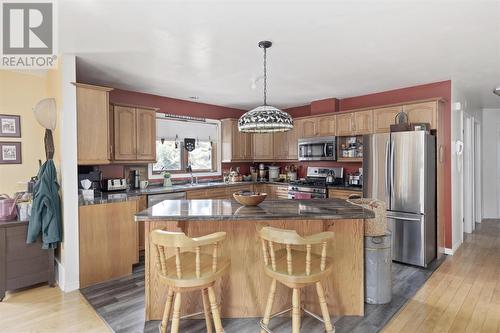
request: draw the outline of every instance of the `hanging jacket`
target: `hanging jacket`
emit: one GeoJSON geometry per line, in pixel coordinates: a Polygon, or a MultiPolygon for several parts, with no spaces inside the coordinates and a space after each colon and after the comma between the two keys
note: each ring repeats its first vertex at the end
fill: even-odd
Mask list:
{"type": "Polygon", "coordinates": [[[35,184],[33,192],[33,200],[31,214],[29,221],[27,236],[27,243],[34,243],[41,234],[43,244],[42,249],[52,249],[57,247],[57,243],[61,241],[61,206],[59,194],[59,185],[57,182],[57,175],[55,166],[53,160],[49,159],[41,166],[38,175],[38,182],[35,184]]]}

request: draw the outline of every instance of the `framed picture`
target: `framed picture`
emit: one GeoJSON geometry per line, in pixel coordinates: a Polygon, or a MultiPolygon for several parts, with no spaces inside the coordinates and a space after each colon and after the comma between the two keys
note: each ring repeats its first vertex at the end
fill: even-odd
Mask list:
{"type": "Polygon", "coordinates": [[[21,131],[20,116],[18,115],[12,115],[0,114],[0,137],[13,137],[20,138],[21,136],[21,131]]]}
{"type": "Polygon", "coordinates": [[[22,162],[21,142],[0,142],[0,164],[21,164],[22,162]]]}

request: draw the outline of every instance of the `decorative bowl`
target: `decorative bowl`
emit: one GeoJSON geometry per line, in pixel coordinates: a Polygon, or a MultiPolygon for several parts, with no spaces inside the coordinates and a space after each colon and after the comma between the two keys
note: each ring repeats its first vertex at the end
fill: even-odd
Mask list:
{"type": "Polygon", "coordinates": [[[267,195],[267,193],[245,192],[234,192],[233,195],[234,199],[239,203],[245,206],[256,206],[258,205],[266,199],[267,195]]]}

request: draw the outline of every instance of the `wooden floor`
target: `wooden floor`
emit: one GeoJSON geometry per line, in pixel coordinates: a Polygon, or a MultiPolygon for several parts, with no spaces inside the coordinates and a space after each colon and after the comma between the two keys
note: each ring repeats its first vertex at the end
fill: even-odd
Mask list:
{"type": "MultiPolygon", "coordinates": [[[[466,236],[464,243],[454,256],[448,257],[420,289],[383,330],[384,333],[401,332],[416,332],[420,333],[437,332],[500,332],[500,220],[487,220],[477,226],[475,233],[466,236]]],[[[79,292],[64,294],[57,288],[41,287],[7,294],[6,298],[0,304],[0,332],[110,332],[108,328],[87,303],[79,292]]],[[[373,327],[382,320],[383,311],[368,321],[366,317],[360,324],[357,317],[346,317],[336,320],[340,332],[343,327],[345,332],[358,332],[369,333],[379,331],[373,327]]],[[[116,304],[103,305],[106,301],[101,295],[101,308],[106,307],[108,313],[116,316],[118,312],[127,312],[125,308],[115,311],[116,304]]],[[[203,322],[186,321],[184,325],[192,325],[191,329],[182,330],[188,332],[204,331],[203,322]]],[[[255,332],[256,320],[247,322],[226,323],[229,330],[232,323],[247,327],[249,332],[255,332]]],[[[405,279],[409,283],[401,283],[400,290],[411,289],[418,282],[405,279]]],[[[157,325],[146,326],[146,331],[156,332],[157,325]]],[[[130,327],[121,331],[137,331],[130,327]]],[[[129,306],[135,307],[138,305],[127,302],[129,306]]],[[[126,289],[130,286],[122,285],[120,289],[126,289]]],[[[138,289],[141,283],[135,281],[138,289]]],[[[277,318],[277,327],[281,324],[277,318]]],[[[145,325],[139,321],[138,326],[145,325]]],[[[123,290],[121,296],[127,293],[123,290]]]]}
{"type": "Polygon", "coordinates": [[[79,291],[68,293],[63,293],[58,287],[52,288],[45,285],[40,287],[8,293],[4,299],[0,304],[0,332],[10,332],[14,333],[25,332],[97,332],[111,332],[107,325],[99,317],[86,301],[79,291]]]}
{"type": "Polygon", "coordinates": [[[383,333],[440,332],[458,333],[463,332],[495,332],[500,333],[500,220],[484,220],[481,224],[477,224],[476,232],[465,236],[464,242],[455,255],[450,257],[445,261],[416,294],[401,310],[384,329],[383,333]]]}

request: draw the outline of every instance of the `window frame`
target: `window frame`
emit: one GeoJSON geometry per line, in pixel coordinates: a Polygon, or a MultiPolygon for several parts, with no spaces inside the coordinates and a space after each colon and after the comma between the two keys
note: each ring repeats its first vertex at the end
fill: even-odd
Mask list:
{"type": "MultiPolygon", "coordinates": [[[[221,121],[213,119],[206,119],[205,122],[215,124],[217,125],[217,138],[212,141],[212,150],[215,150],[215,154],[212,154],[212,158],[213,170],[197,170],[193,171],[193,175],[196,175],[197,177],[210,176],[222,176],[222,170],[221,141],[222,136],[221,135],[221,121]]],[[[181,168],[184,168],[183,170],[164,170],[170,173],[172,179],[181,178],[186,178],[190,177],[190,173],[186,173],[184,169],[187,165],[188,152],[183,148],[183,142],[181,142],[181,168]]],[[[153,171],[153,163],[148,163],[148,179],[163,179],[161,172],[153,171]]],[[[187,122],[191,122],[190,120],[186,120],[187,122]]],[[[161,121],[165,121],[163,118],[161,121]]]]}

